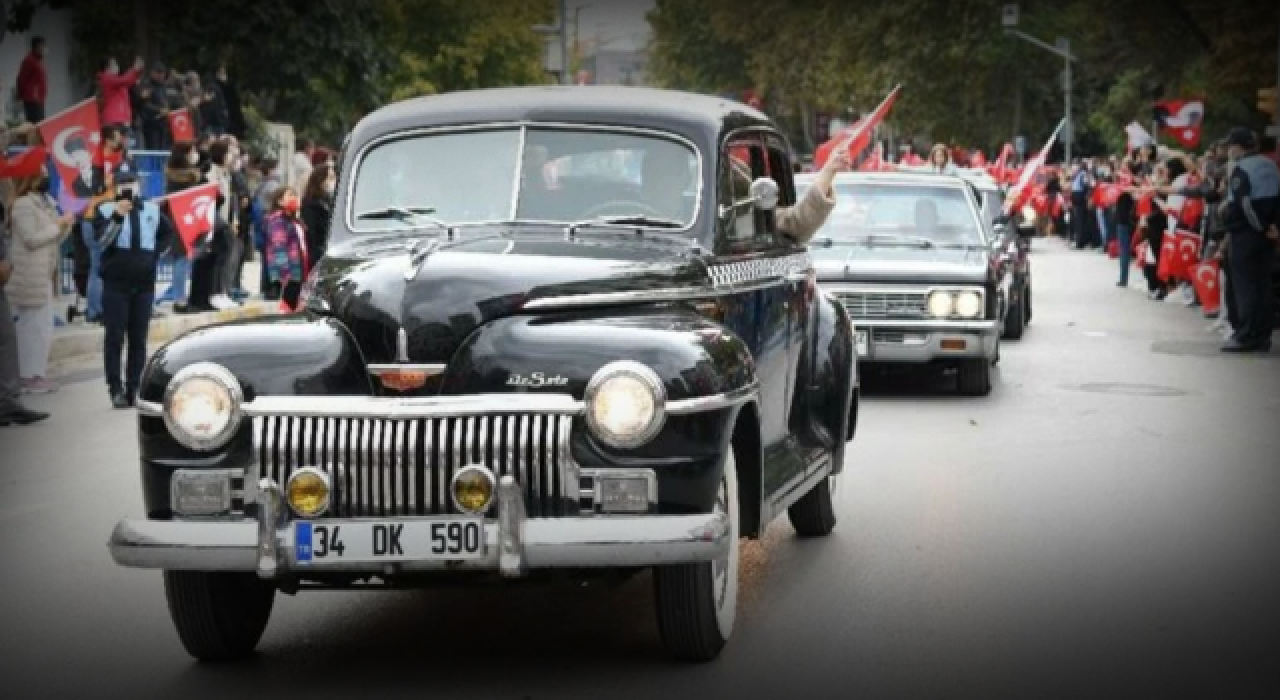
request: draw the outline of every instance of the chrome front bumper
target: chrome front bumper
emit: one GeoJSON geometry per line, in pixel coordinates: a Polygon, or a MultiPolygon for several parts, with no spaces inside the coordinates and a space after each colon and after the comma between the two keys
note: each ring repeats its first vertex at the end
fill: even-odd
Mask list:
{"type": "Polygon", "coordinates": [[[867,353],[859,356],[859,362],[867,364],[884,363],[926,363],[937,361],[984,358],[990,360],[995,358],[1000,330],[999,323],[993,320],[973,321],[937,321],[853,320],[856,332],[868,334],[867,353]],[[964,341],[963,349],[944,347],[944,341],[958,341],[964,341]]]}
{"type": "Polygon", "coordinates": [[[264,579],[277,579],[290,572],[361,572],[383,574],[391,571],[475,570],[498,571],[507,576],[519,576],[530,569],[640,567],[716,560],[728,551],[730,532],[727,514],[720,512],[698,515],[591,516],[555,518],[526,518],[520,487],[510,476],[503,477],[498,489],[497,517],[484,522],[484,553],[481,558],[465,560],[402,561],[393,563],[352,563],[294,566],[293,538],[277,486],[267,481],[259,485],[258,519],[238,521],[168,521],[126,518],[117,524],[107,544],[116,563],[127,567],[173,570],[257,572],[264,579]]]}

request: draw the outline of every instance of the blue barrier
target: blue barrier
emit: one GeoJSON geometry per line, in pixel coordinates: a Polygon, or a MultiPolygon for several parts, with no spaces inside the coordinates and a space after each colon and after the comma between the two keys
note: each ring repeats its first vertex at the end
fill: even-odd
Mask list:
{"type": "MultiPolygon", "coordinates": [[[[165,189],[164,167],[170,154],[166,151],[133,151],[129,154],[133,160],[141,186],[141,195],[147,199],[156,198],[164,195],[165,189]]],[[[69,237],[62,245],[58,284],[60,295],[72,295],[77,293],[75,282],[75,261],[73,255],[74,242],[69,237]]],[[[61,187],[61,182],[57,168],[51,158],[46,165],[50,179],[50,194],[57,197],[61,187]]],[[[157,281],[162,282],[172,281],[172,265],[163,257],[157,268],[157,281]]],[[[12,156],[26,151],[26,147],[10,147],[7,155],[12,156]]],[[[70,235],[79,236],[78,229],[70,235]]]]}

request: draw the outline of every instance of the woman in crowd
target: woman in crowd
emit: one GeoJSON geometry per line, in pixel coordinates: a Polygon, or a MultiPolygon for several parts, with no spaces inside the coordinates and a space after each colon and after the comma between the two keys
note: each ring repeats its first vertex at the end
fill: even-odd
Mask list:
{"type": "MultiPolygon", "coordinates": [[[[176,143],[172,148],[165,169],[165,190],[166,196],[201,184],[202,177],[199,167],[200,155],[191,143],[176,143]]],[[[192,265],[187,251],[177,246],[169,254],[172,272],[172,283],[160,299],[174,301],[174,311],[181,313],[212,310],[207,304],[192,307],[188,302],[187,285],[192,265]]]]}
{"type": "Polygon", "coordinates": [[[953,162],[950,151],[944,144],[939,143],[934,145],[930,153],[929,162],[929,170],[932,172],[950,175],[954,175],[959,174],[953,162]]]}
{"type": "Polygon", "coordinates": [[[275,195],[283,183],[280,173],[278,160],[272,158],[264,158],[260,163],[260,178],[255,190],[253,206],[257,213],[254,245],[258,252],[263,255],[263,262],[260,266],[260,288],[265,300],[279,300],[280,288],[271,282],[265,258],[265,252],[267,241],[267,218],[272,210],[275,195]]]}
{"type": "Polygon", "coordinates": [[[46,168],[39,175],[23,179],[19,184],[12,208],[10,258],[14,269],[5,287],[6,295],[17,316],[16,331],[18,340],[20,380],[23,391],[30,393],[50,393],[58,387],[46,377],[48,357],[52,346],[55,313],[53,281],[60,255],[60,244],[70,233],[76,217],[71,214],[59,214],[55,202],[49,194],[49,178],[46,168]]]}
{"type": "MultiPolygon", "coordinates": [[[[1148,283],[1149,298],[1158,301],[1164,300],[1169,292],[1168,284],[1158,275],[1158,261],[1163,242],[1171,221],[1166,212],[1168,205],[1165,201],[1154,201],[1160,198],[1153,194],[1149,212],[1143,219],[1147,249],[1144,262],[1144,274],[1148,283]]],[[[1166,163],[1156,163],[1153,172],[1152,183],[1158,187],[1166,185],[1182,173],[1182,164],[1176,160],[1166,163]],[[1176,173],[1171,171],[1176,168],[1176,173]]]]}
{"type": "MultiPolygon", "coordinates": [[[[313,170],[302,199],[301,215],[305,230],[307,251],[312,265],[323,257],[327,248],[330,220],[332,213],[332,197],[337,179],[333,167],[328,164],[321,164],[313,170]]],[[[304,272],[304,276],[310,272],[309,268],[304,272]]]]}
{"type": "Polygon", "coordinates": [[[300,201],[295,188],[287,185],[278,188],[272,197],[271,210],[267,217],[266,248],[263,263],[267,269],[269,281],[281,291],[282,307],[291,311],[295,310],[302,283],[310,264],[307,247],[306,232],[299,217],[300,201]]]}
{"type": "MultiPolygon", "coordinates": [[[[1113,220],[1120,265],[1120,274],[1117,286],[1127,288],[1129,284],[1129,274],[1132,261],[1131,255],[1133,242],[1132,236],[1134,232],[1136,199],[1131,189],[1127,187],[1122,189],[1114,204],[1113,220]]],[[[1131,176],[1137,177],[1138,166],[1131,162],[1126,162],[1125,166],[1131,176]]]]}

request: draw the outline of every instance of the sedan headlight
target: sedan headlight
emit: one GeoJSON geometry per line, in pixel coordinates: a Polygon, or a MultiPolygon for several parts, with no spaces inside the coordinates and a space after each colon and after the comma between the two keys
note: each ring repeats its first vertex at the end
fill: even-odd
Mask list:
{"type": "Polygon", "coordinates": [[[983,311],[983,305],[981,295],[973,291],[963,291],[956,295],[954,306],[954,313],[961,317],[970,319],[979,317],[983,311]]]}
{"type": "Polygon", "coordinates": [[[164,400],[164,421],[169,432],[179,443],[191,449],[203,451],[215,450],[228,442],[238,427],[243,396],[240,385],[233,375],[222,366],[211,363],[196,363],[177,372],[166,389],[164,400]]]}
{"type": "Polygon", "coordinates": [[[665,420],[665,390],[660,379],[652,369],[640,363],[629,361],[620,361],[608,364],[596,372],[586,388],[585,399],[587,424],[592,433],[603,442],[613,447],[628,449],[643,445],[657,435],[665,420]]]}
{"type": "Polygon", "coordinates": [[[940,291],[931,292],[928,298],[928,309],[930,314],[937,318],[946,318],[952,315],[955,302],[952,292],[940,291]]]}

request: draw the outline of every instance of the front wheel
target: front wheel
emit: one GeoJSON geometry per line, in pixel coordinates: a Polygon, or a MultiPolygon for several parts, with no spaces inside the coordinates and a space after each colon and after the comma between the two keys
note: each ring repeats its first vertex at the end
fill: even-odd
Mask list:
{"type": "Polygon", "coordinates": [[[991,363],[987,358],[977,358],[962,361],[957,370],[958,393],[969,396],[984,396],[990,393],[992,387],[990,375],[991,363]]]}
{"type": "Polygon", "coordinates": [[[660,635],[666,649],[675,658],[688,661],[709,661],[718,657],[729,638],[734,624],[738,591],[739,549],[739,508],[735,458],[731,447],[725,458],[724,468],[715,508],[729,516],[729,548],[726,554],[717,561],[654,567],[655,599],[660,635]]]}
{"type": "Polygon", "coordinates": [[[266,627],[274,602],[275,586],[250,573],[216,573],[181,571],[164,571],[164,581],[171,617],[184,647],[191,656],[201,661],[223,661],[244,658],[253,653],[266,627]]]}

